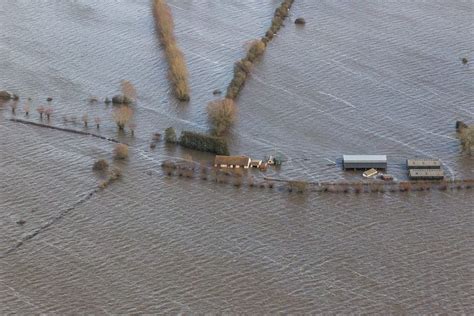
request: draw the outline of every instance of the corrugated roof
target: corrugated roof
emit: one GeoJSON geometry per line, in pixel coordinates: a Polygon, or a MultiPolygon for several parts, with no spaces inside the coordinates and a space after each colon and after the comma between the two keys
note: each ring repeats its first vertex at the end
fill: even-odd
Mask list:
{"type": "Polygon", "coordinates": [[[410,166],[416,167],[431,166],[440,166],[441,164],[440,160],[434,159],[408,159],[407,161],[407,165],[410,166]]]}
{"type": "Polygon", "coordinates": [[[220,165],[233,165],[246,166],[250,163],[250,158],[245,156],[225,156],[217,155],[215,158],[215,164],[220,165]]]}
{"type": "Polygon", "coordinates": [[[346,163],[386,163],[387,161],[387,156],[385,155],[343,155],[343,162],[346,163]]]}
{"type": "Polygon", "coordinates": [[[443,170],[439,169],[411,169],[409,172],[409,176],[412,177],[444,177],[444,173],[443,170]]]}

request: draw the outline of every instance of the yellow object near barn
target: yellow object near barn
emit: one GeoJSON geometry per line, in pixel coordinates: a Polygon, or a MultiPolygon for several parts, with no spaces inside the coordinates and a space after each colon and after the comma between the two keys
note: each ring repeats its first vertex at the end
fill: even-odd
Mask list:
{"type": "Polygon", "coordinates": [[[368,170],[363,173],[363,176],[367,178],[375,176],[379,173],[378,172],[377,170],[372,168],[368,170]]]}

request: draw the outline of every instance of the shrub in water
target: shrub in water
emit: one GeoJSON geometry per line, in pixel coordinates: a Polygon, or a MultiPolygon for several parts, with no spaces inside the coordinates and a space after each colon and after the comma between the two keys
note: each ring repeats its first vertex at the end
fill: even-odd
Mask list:
{"type": "Polygon", "coordinates": [[[123,144],[119,144],[115,147],[114,152],[114,158],[117,159],[121,160],[126,159],[128,158],[129,150],[127,145],[123,144]]]}
{"type": "Polygon", "coordinates": [[[165,130],[165,139],[166,143],[175,143],[177,142],[177,138],[176,133],[173,127],[170,127],[165,130]]]}
{"type": "Polygon", "coordinates": [[[99,160],[95,162],[93,166],[93,170],[98,171],[104,171],[108,169],[109,165],[106,160],[102,159],[99,159],[99,160]]]}
{"type": "Polygon", "coordinates": [[[288,188],[289,192],[293,192],[294,191],[299,193],[303,193],[306,192],[308,183],[304,181],[289,181],[288,184],[288,188]]]}
{"type": "Polygon", "coordinates": [[[179,141],[179,144],[185,147],[197,150],[214,153],[220,155],[229,155],[228,146],[226,140],[220,137],[206,135],[198,133],[187,131],[182,131],[179,141]]]}

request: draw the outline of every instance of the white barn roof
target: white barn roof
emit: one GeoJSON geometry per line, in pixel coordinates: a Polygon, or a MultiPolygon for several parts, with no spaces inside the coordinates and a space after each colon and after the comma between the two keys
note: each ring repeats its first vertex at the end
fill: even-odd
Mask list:
{"type": "Polygon", "coordinates": [[[344,163],[386,163],[387,161],[387,156],[385,155],[343,155],[343,159],[344,163]]]}

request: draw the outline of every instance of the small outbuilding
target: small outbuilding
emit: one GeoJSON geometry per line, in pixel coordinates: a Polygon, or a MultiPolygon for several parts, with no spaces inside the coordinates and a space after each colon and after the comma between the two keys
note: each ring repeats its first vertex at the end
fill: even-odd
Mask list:
{"type": "Polygon", "coordinates": [[[255,168],[260,168],[261,164],[262,164],[262,160],[256,160],[252,159],[250,163],[250,167],[255,168]]]}
{"type": "Polygon", "coordinates": [[[365,170],[373,168],[376,169],[387,169],[387,155],[343,155],[343,166],[344,170],[351,169],[363,169],[365,170]]]}
{"type": "Polygon", "coordinates": [[[371,168],[372,169],[367,170],[363,173],[363,177],[369,178],[372,177],[376,176],[378,173],[379,172],[375,169],[371,168]]]}
{"type": "Polygon", "coordinates": [[[243,156],[228,156],[216,155],[214,163],[214,167],[219,168],[245,168],[245,169],[249,168],[251,160],[249,157],[243,156]]]}
{"type": "Polygon", "coordinates": [[[407,159],[407,168],[410,169],[440,169],[441,167],[441,163],[439,159],[407,159]]]}
{"type": "Polygon", "coordinates": [[[410,169],[409,172],[409,179],[412,180],[443,180],[444,178],[444,174],[443,170],[439,169],[410,169]]]}

